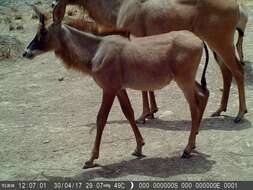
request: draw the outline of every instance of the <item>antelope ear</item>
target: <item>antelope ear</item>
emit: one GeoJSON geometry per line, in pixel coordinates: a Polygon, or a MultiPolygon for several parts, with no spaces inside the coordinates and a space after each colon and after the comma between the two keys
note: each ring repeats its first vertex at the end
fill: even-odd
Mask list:
{"type": "Polygon", "coordinates": [[[40,24],[42,24],[42,26],[45,26],[45,19],[46,19],[44,14],[33,4],[30,4],[30,5],[39,18],[40,24]]]}
{"type": "Polygon", "coordinates": [[[64,17],[66,8],[66,2],[65,4],[62,0],[61,2],[58,2],[55,6],[53,10],[53,22],[56,24],[61,24],[62,21],[64,17]]]}

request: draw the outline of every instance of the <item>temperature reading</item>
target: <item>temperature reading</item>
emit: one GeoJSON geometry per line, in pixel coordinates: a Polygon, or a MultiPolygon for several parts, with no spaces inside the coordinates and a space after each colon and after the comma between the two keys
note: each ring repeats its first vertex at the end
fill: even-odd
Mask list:
{"type": "Polygon", "coordinates": [[[125,189],[125,184],[122,182],[116,182],[118,183],[114,183],[114,188],[121,189],[125,189]]]}

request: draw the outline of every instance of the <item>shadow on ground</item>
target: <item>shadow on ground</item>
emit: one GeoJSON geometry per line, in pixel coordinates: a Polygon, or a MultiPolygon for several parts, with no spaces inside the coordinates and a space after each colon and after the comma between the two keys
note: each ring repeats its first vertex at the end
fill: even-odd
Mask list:
{"type": "Polygon", "coordinates": [[[196,152],[190,159],[181,159],[179,155],[178,156],[162,158],[153,158],[135,159],[105,166],[101,166],[93,169],[85,170],[83,172],[72,177],[63,177],[43,176],[50,180],[90,180],[98,178],[114,179],[117,178],[130,175],[134,175],[152,177],[169,178],[167,177],[183,174],[203,174],[211,170],[213,165],[217,162],[208,159],[209,156],[201,153],[196,152]]]}
{"type": "MultiPolygon", "coordinates": [[[[244,130],[249,128],[253,126],[252,125],[250,121],[246,119],[244,119],[241,123],[237,124],[233,122],[233,117],[225,116],[221,116],[223,117],[215,118],[206,118],[203,120],[203,124],[201,128],[201,130],[216,130],[231,131],[244,130]]],[[[139,127],[148,128],[155,128],[164,130],[175,131],[186,131],[190,130],[191,125],[191,121],[187,120],[178,120],[164,121],[166,120],[154,119],[156,120],[151,120],[147,122],[147,123],[143,125],[139,125],[139,127]]]]}
{"type": "MultiPolygon", "coordinates": [[[[246,119],[242,120],[239,124],[234,123],[233,120],[235,118],[228,116],[220,116],[222,117],[212,118],[206,118],[203,120],[203,124],[201,130],[216,130],[231,131],[244,130],[249,128],[253,126],[252,125],[250,121],[246,119]]],[[[191,126],[191,121],[187,120],[167,120],[156,119],[152,120],[148,120],[145,124],[139,124],[138,127],[143,128],[151,128],[160,129],[168,131],[189,131],[191,126]]],[[[122,120],[118,121],[117,120],[113,121],[108,121],[107,124],[128,124],[130,123],[126,120],[122,120]]],[[[96,124],[94,123],[90,123],[86,125],[86,126],[90,127],[95,130],[96,128],[96,124]]]]}

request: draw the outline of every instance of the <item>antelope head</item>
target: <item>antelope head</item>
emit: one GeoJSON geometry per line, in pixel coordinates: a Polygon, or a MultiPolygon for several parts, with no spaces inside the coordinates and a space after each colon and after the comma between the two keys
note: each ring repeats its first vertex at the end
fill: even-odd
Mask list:
{"type": "Polygon", "coordinates": [[[52,20],[50,25],[49,21],[50,22],[47,16],[48,15],[43,14],[35,5],[31,5],[33,9],[38,16],[39,20],[39,26],[36,34],[32,41],[29,44],[25,50],[23,54],[23,57],[30,59],[34,58],[38,55],[51,51],[55,49],[57,45],[57,32],[61,27],[61,22],[64,15],[61,14],[64,14],[61,10],[63,9],[54,9],[53,16],[53,23],[52,20]]]}

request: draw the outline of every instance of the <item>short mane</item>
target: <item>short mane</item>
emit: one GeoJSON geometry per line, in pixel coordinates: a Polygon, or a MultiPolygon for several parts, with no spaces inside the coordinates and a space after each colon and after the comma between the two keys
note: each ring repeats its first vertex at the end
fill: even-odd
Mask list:
{"type": "Polygon", "coordinates": [[[124,30],[120,30],[111,28],[107,28],[99,25],[96,23],[92,21],[88,21],[83,19],[70,19],[66,21],[65,24],[69,26],[85,32],[88,32],[99,36],[114,35],[119,35],[128,38],[130,38],[130,32],[124,30]]]}

